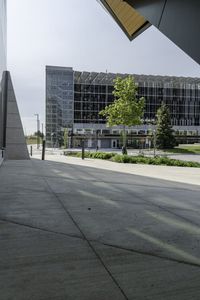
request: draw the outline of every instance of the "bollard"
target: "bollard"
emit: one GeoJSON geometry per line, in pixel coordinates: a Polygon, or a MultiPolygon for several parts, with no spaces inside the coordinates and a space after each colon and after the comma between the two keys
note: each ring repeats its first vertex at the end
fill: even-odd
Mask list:
{"type": "Polygon", "coordinates": [[[33,148],[31,144],[30,149],[30,154],[32,157],[33,153],[33,148]]]}
{"type": "Polygon", "coordinates": [[[84,154],[84,149],[85,151],[84,146],[84,141],[83,139],[81,143],[82,145],[82,160],[83,160],[85,155],[84,154]]]}
{"type": "Polygon", "coordinates": [[[42,142],[42,160],[45,160],[45,148],[46,142],[44,139],[42,142]]]}

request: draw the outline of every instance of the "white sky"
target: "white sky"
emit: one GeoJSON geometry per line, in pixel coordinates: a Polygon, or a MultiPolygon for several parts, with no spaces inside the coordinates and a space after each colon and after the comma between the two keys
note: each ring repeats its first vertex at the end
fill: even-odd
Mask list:
{"type": "Polygon", "coordinates": [[[96,0],[8,0],[8,69],[11,73],[25,131],[28,135],[36,130],[36,120],[35,113],[39,113],[41,122],[44,122],[45,116],[45,65],[55,65],[72,67],[76,70],[111,72],[184,76],[199,77],[200,71],[200,66],[185,54],[157,30],[152,27],[137,38],[131,43],[113,20],[105,11],[96,0]]]}

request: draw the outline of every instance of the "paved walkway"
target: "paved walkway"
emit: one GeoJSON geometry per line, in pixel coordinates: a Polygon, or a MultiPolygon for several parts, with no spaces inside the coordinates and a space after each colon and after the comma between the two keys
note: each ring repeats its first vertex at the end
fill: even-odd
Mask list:
{"type": "MultiPolygon", "coordinates": [[[[92,159],[87,158],[83,160],[79,158],[60,155],[46,155],[46,160],[63,163],[70,163],[70,164],[83,166],[100,169],[126,173],[127,174],[131,174],[144,176],[166,180],[174,181],[179,182],[200,185],[200,168],[173,167],[163,166],[146,165],[134,164],[121,164],[108,161],[104,160],[92,159]]],[[[41,160],[41,154],[39,155],[35,155],[34,157],[41,160]]]]}
{"type": "MultiPolygon", "coordinates": [[[[67,300],[101,300],[120,299],[140,300],[144,299],[153,300],[200,300],[200,255],[199,251],[200,239],[200,208],[199,185],[191,185],[130,174],[125,168],[130,167],[125,165],[112,164],[114,170],[108,170],[111,164],[105,166],[102,161],[80,160],[60,156],[60,161],[56,161],[56,157],[51,156],[45,161],[34,159],[30,161],[5,161],[0,169],[0,299],[5,300],[67,300]]],[[[167,172],[164,166],[162,174],[167,172]]]]}

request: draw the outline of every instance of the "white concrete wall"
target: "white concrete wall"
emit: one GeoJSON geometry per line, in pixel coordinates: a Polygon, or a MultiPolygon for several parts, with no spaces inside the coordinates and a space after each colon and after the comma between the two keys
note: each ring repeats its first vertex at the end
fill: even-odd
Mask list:
{"type": "Polygon", "coordinates": [[[6,135],[6,147],[5,158],[8,159],[29,159],[29,156],[27,147],[24,134],[22,125],[17,104],[13,87],[11,79],[9,72],[7,72],[8,74],[8,79],[7,110],[7,114],[6,135]]]}

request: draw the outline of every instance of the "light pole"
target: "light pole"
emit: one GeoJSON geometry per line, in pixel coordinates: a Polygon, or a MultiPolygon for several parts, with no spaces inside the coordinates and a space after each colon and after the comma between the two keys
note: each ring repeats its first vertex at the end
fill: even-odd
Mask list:
{"type": "Polygon", "coordinates": [[[153,138],[154,152],[154,159],[156,156],[156,129],[153,129],[153,138]]]}
{"type": "Polygon", "coordinates": [[[39,149],[40,139],[39,141],[40,136],[39,138],[40,125],[39,114],[34,114],[37,118],[37,149],[39,149]]]}
{"type": "Polygon", "coordinates": [[[151,130],[153,139],[153,156],[156,157],[156,120],[154,119],[149,119],[147,118],[144,120],[145,124],[146,124],[151,126],[151,130]]]}
{"type": "Polygon", "coordinates": [[[53,141],[55,134],[55,132],[52,132],[51,135],[51,145],[52,151],[53,153],[54,145],[54,139],[53,141]]]}

